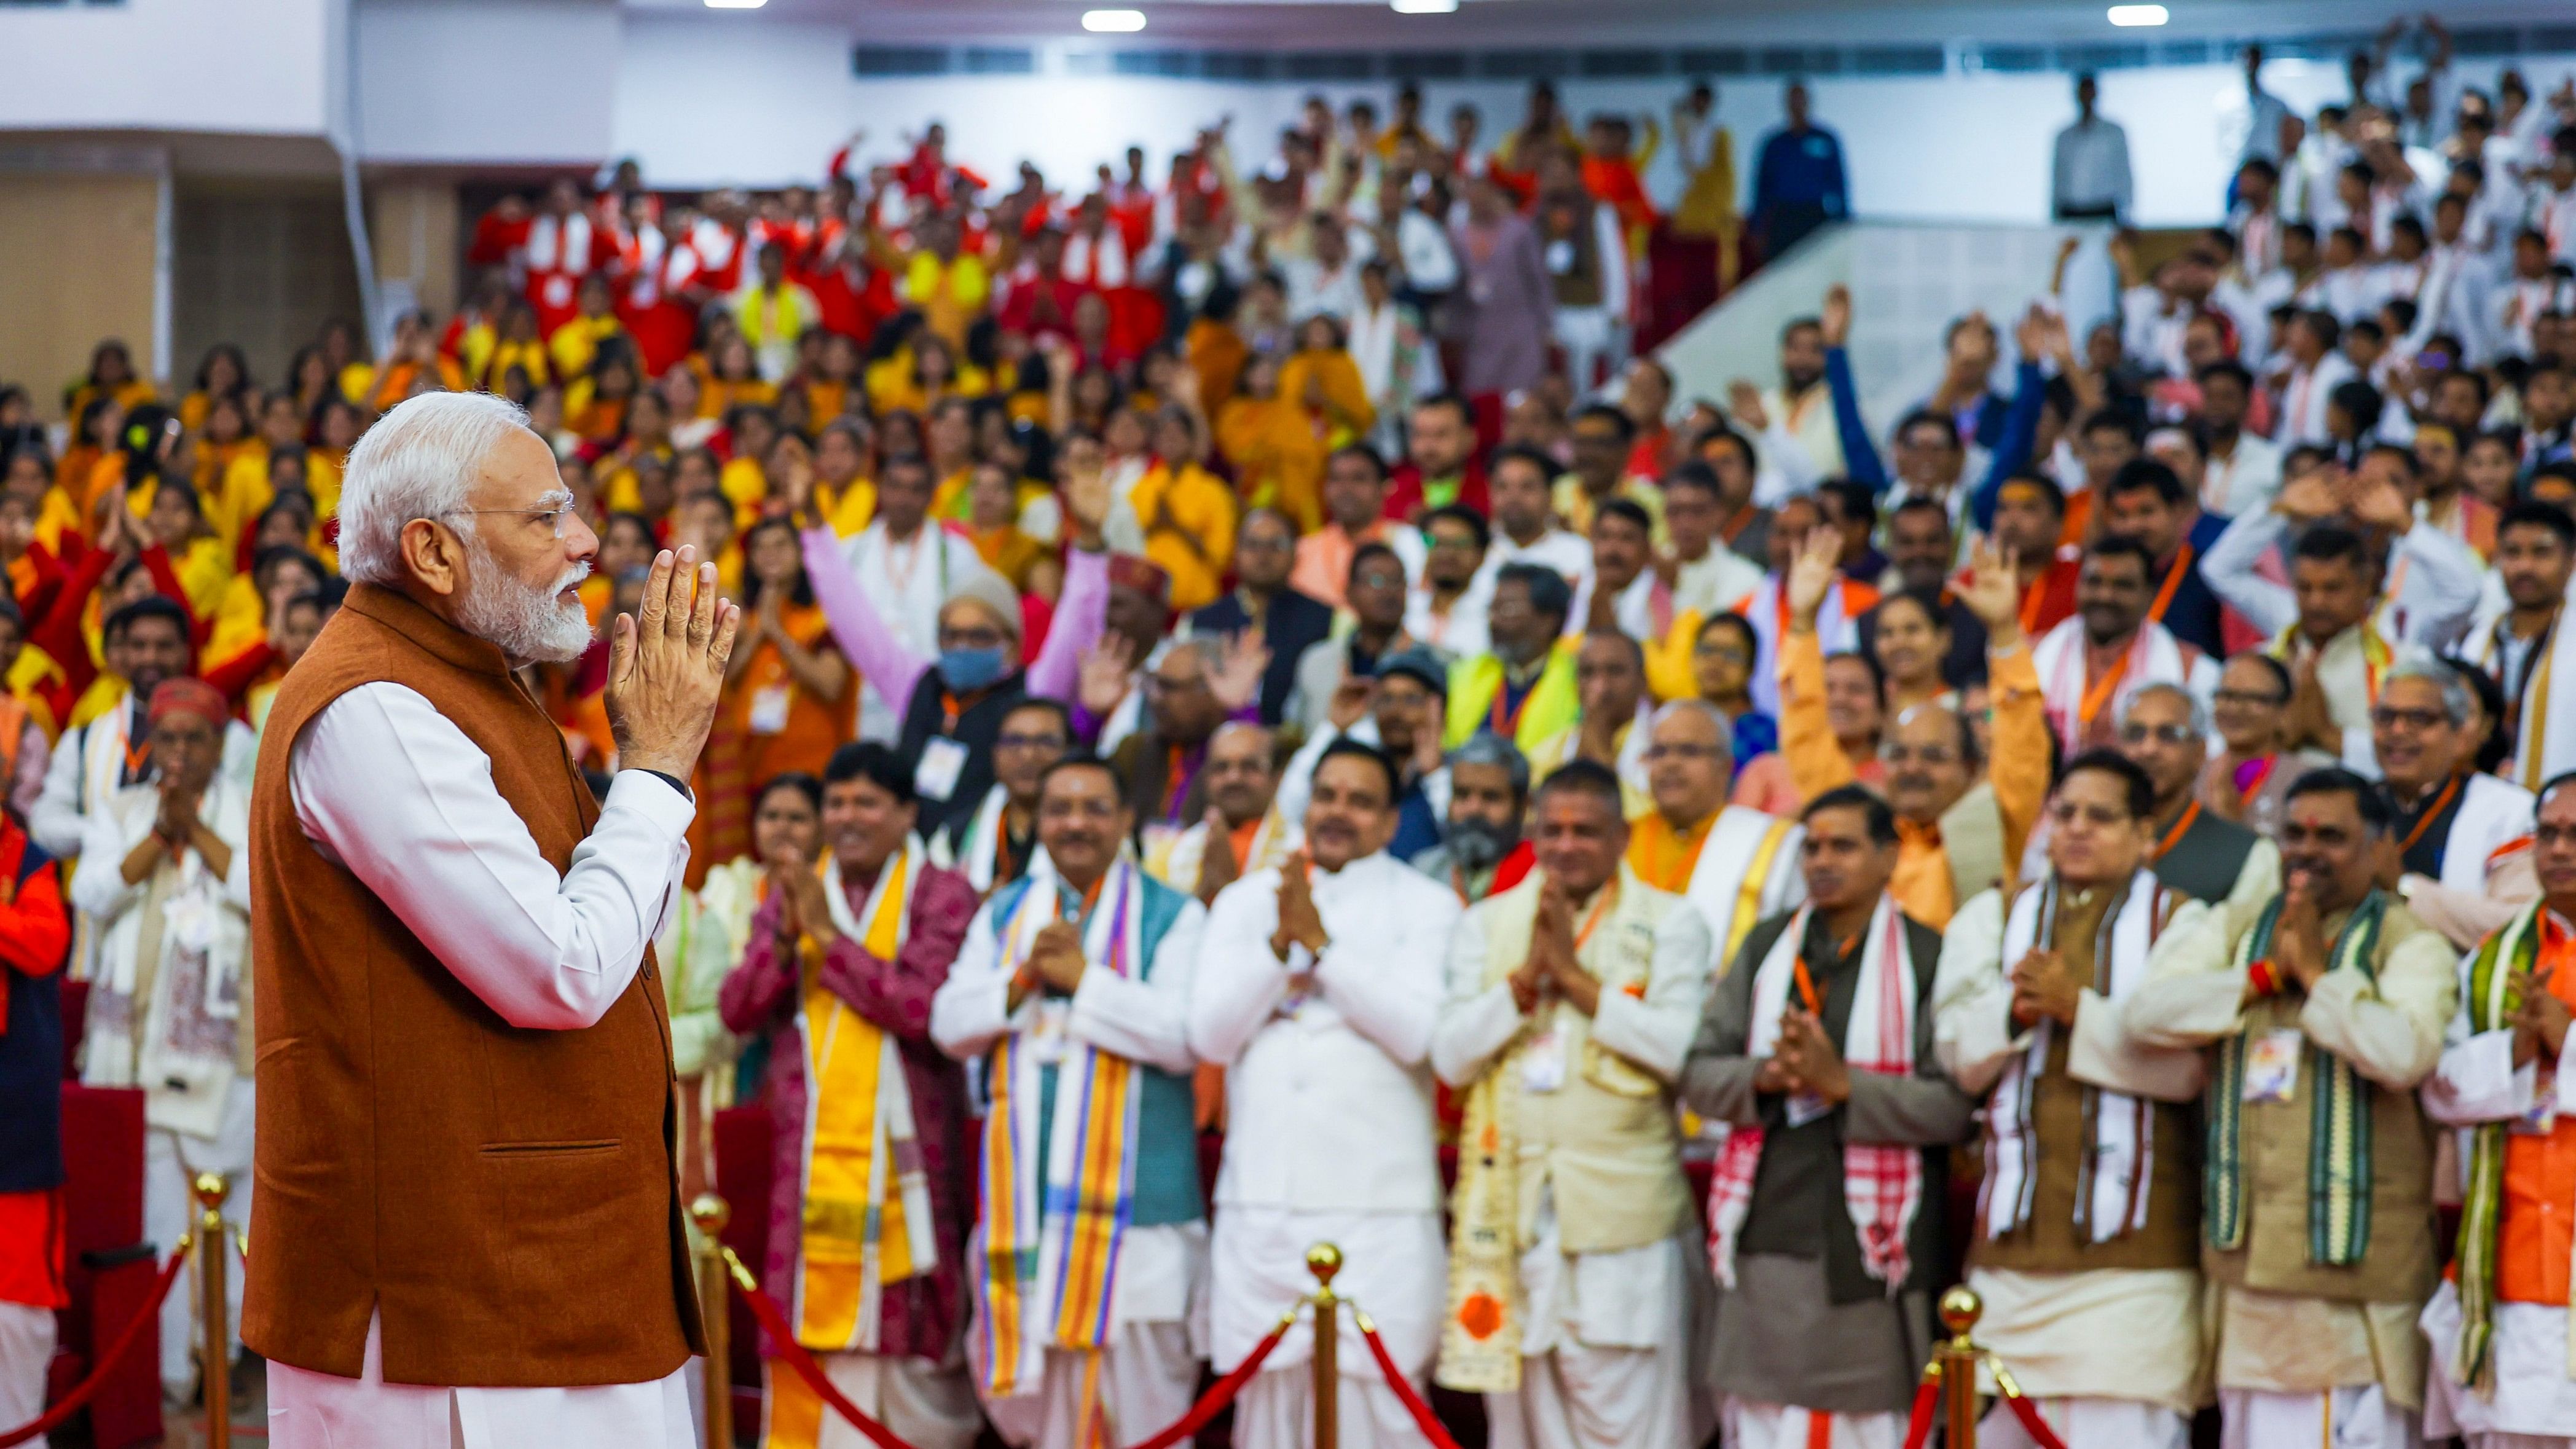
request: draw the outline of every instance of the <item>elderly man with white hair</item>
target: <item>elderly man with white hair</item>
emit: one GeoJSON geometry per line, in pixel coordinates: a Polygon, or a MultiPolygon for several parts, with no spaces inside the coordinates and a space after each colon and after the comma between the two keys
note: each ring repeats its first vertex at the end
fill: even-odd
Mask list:
{"type": "Polygon", "coordinates": [[[2533,854],[2536,799],[2531,790],[2479,770],[2476,758],[2484,737],[2472,731],[2476,701],[2466,680],[2455,667],[2421,650],[2406,650],[2383,677],[2372,711],[2371,737],[2384,786],[2398,813],[2399,875],[2395,889],[2421,918],[2465,952],[2511,921],[2540,892],[2533,854]]]}
{"type": "Polygon", "coordinates": [[[710,726],[741,611],[715,598],[715,568],[685,548],[656,557],[638,615],[615,620],[605,702],[623,768],[595,803],[553,722],[515,678],[518,665],[578,658],[592,638],[578,589],[598,548],[547,448],[518,407],[487,395],[433,393],[390,410],[350,453],[339,510],[348,600],[278,691],[250,807],[249,846],[259,1117],[243,1340],[270,1360],[271,1443],[290,1449],[363,1443],[377,1449],[534,1444],[674,1449],[696,1442],[682,1369],[703,1346],[677,1201],[669,1029],[650,942],[678,894],[693,803],[685,782],[710,726]]]}

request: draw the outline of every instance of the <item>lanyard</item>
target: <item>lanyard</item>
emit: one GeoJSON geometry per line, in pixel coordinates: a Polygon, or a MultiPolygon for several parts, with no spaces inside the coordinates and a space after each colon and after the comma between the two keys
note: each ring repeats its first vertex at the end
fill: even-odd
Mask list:
{"type": "MultiPolygon", "coordinates": [[[[2195,798],[2155,847],[2150,859],[2160,859],[2174,847],[2193,825],[2201,811],[2201,802],[2195,798]]],[[[2266,773],[2269,767],[2267,762],[2266,773]]]]}
{"type": "Polygon", "coordinates": [[[2147,617],[2149,621],[2160,624],[2194,558],[2194,547],[2187,541],[2180,546],[2159,592],[2148,611],[2147,617]]]}
{"type": "Polygon", "coordinates": [[[2460,788],[2461,776],[2455,773],[2446,783],[2442,791],[2418,819],[2400,844],[2400,855],[2412,849],[2424,835],[2434,820],[2440,817],[2460,788]]]}

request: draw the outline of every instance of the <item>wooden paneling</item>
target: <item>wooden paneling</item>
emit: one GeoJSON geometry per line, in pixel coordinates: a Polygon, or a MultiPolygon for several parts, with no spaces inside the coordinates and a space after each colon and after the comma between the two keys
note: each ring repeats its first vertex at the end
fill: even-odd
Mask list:
{"type": "Polygon", "coordinates": [[[59,418],[64,388],[85,375],[91,351],[100,339],[117,336],[128,344],[139,370],[152,375],[163,366],[152,354],[158,180],[148,175],[0,171],[0,378],[27,385],[43,418],[59,418]]]}

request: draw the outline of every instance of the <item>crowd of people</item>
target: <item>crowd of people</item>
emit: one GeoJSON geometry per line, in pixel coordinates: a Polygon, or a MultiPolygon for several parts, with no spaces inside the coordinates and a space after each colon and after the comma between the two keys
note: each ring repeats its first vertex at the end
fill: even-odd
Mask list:
{"type": "MultiPolygon", "coordinates": [[[[576,770],[598,795],[649,769],[688,797],[679,889],[647,910],[678,1091],[679,1193],[711,1184],[713,1114],[755,1106],[775,1125],[764,1282],[841,1391],[920,1448],[1135,1441],[1173,1421],[1296,1300],[1307,1244],[1330,1239],[1404,1375],[1482,1397],[1491,1443],[1530,1449],[1898,1444],[1947,1283],[1983,1295],[1982,1335],[2070,1443],[2170,1447],[2215,1403],[2231,1446],[2576,1443],[2568,1316],[2576,1150],[2553,1077],[2576,999],[2576,299],[2576,95],[2354,68],[2352,97],[2305,119],[2267,97],[2248,57],[2255,127],[2221,227],[2118,242],[2117,315],[1956,318],[1937,389],[1889,426],[1862,413],[1843,288],[1781,333],[1775,376],[1695,399],[1626,342],[1649,231],[1683,225],[1757,256],[1846,211],[1839,151],[1796,89],[1740,218],[1730,144],[1701,88],[1668,118],[1689,188],[1650,196],[1634,117],[1568,118],[1547,86],[1492,145],[1465,108],[1435,137],[1419,93],[1308,114],[1249,167],[1216,125],[1155,179],[1141,149],[1076,191],[988,186],[931,132],[882,165],[854,137],[820,186],[749,197],[656,195],[630,169],[480,217],[467,306],[401,318],[380,356],[334,325],[265,386],[224,346],[167,396],[107,342],[48,429],[21,388],[0,391],[0,779],[0,1430],[40,1410],[62,1280],[56,1089],[69,1033],[80,1080],[144,1093],[147,1237],[178,1239],[192,1170],[232,1172],[231,1217],[251,1221],[256,1011],[250,925],[253,772],[376,792],[372,816],[299,811],[324,871],[354,871],[466,958],[523,930],[464,854],[373,856],[406,818],[498,843],[517,826],[462,814],[455,782],[576,770]],[[403,562],[417,579],[550,545],[577,561],[561,579],[456,605],[517,683],[479,704],[512,752],[388,745],[415,696],[269,721],[286,674],[403,562]],[[693,765],[626,759],[605,697],[615,632],[678,556],[742,609],[715,725],[693,765]],[[408,499],[526,429],[552,457],[544,489],[341,530],[343,482],[408,499]]],[[[1244,1388],[1232,1432],[1252,1449],[1309,1438],[1309,1344],[1298,1329],[1244,1388]]],[[[1405,1443],[1413,1423],[1355,1336],[1340,1348],[1344,1442],[1405,1443]]],[[[462,983],[511,1026],[562,1029],[606,1006],[489,970],[462,983]]],[[[768,1377],[765,1444],[854,1443],[784,1370],[768,1377]]],[[[181,1400],[197,1378],[185,1289],[163,1309],[160,1373],[181,1400]]],[[[2061,211],[2124,206],[2065,186],[2108,149],[2060,147],[2061,211]]]]}

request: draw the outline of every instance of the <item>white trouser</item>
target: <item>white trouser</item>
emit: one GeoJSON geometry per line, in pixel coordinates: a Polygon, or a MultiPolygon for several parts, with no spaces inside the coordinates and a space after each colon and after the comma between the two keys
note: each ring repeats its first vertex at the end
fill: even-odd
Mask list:
{"type": "Polygon", "coordinates": [[[1097,1411],[1105,1417],[1111,1444],[1133,1444],[1158,1432],[1185,1415],[1195,1399],[1201,1367],[1184,1321],[1126,1323],[1112,1328],[1095,1372],[1080,1352],[1048,1349],[1039,1391],[985,1402],[985,1410],[1003,1440],[1022,1449],[1076,1449],[1090,1440],[1082,1431],[1088,1379],[1097,1411]]]}
{"type": "MultiPolygon", "coordinates": [[[[1247,1382],[1235,1403],[1232,1438],[1235,1449],[1307,1449],[1314,1443],[1312,1362],[1285,1368],[1263,1370],[1247,1382]]],[[[1368,1358],[1359,1371],[1345,1370],[1337,1375],[1336,1426],[1341,1449],[1418,1449],[1423,1437],[1403,1403],[1378,1372],[1374,1358],[1368,1358]]]]}
{"type": "MultiPolygon", "coordinates": [[[[858,1352],[834,1352],[816,1354],[831,1384],[861,1411],[883,1424],[916,1449],[969,1449],[981,1429],[982,1417],[961,1354],[944,1363],[858,1352]]],[[[801,1433],[779,1434],[783,1427],[774,1420],[762,1436],[764,1445],[786,1445],[790,1439],[817,1449],[869,1449],[871,1441],[827,1406],[821,1406],[819,1433],[810,1440],[801,1433]]],[[[774,1389],[765,1398],[774,1411],[779,1399],[774,1386],[795,1373],[781,1361],[771,1360],[765,1367],[774,1389]]]]}
{"type": "Polygon", "coordinates": [[[2381,1388],[2375,1384],[2340,1387],[2326,1392],[2286,1393],[2221,1388],[2219,1397],[2223,1416],[2222,1449],[2302,1449],[2313,1444],[2325,1449],[2419,1449],[2418,1415],[2388,1403],[2381,1388]]]}
{"type": "Polygon", "coordinates": [[[1726,1444],[1732,1449],[1810,1449],[1813,1421],[1820,1416],[1829,1420],[1825,1449],[1900,1449],[1907,1425],[1904,1417],[1889,1413],[1851,1414],[1826,1414],[1801,1408],[1729,1398],[1721,1412],[1726,1444]]]}
{"type": "MultiPolygon", "coordinates": [[[[2077,1397],[2037,1400],[2042,1417],[2063,1444],[2082,1444],[2088,1449],[2184,1449],[2190,1440],[2188,1419],[2168,1407],[2135,1400],[2077,1397]]],[[[1978,1449],[2037,1449],[2009,1408],[1999,1402],[1992,1406],[1978,1428],[1978,1449]]]]}
{"type": "Polygon", "coordinates": [[[703,1438],[689,1403],[685,1365],[658,1381],[574,1387],[458,1388],[384,1382],[381,1317],[372,1317],[362,1352],[361,1375],[355,1379],[297,1368],[274,1360],[268,1364],[269,1449],[633,1449],[697,1449],[703,1438]]]}
{"type": "Polygon", "coordinates": [[[0,1302],[0,1432],[11,1430],[38,1418],[45,1409],[48,1369],[57,1347],[57,1321],[55,1310],[11,1302],[0,1302]]]}
{"type": "Polygon", "coordinates": [[[1565,371],[1575,397],[1583,400],[1603,385],[1595,372],[1596,364],[1606,362],[1608,371],[1615,371],[1623,359],[1620,321],[1604,306],[1573,308],[1560,307],[1555,311],[1554,337],[1565,356],[1565,371]]]}
{"type": "MultiPolygon", "coordinates": [[[[233,1237],[246,1231],[251,1211],[255,1102],[252,1082],[237,1079],[229,1088],[218,1135],[212,1140],[162,1129],[147,1129],[144,1183],[144,1234],[165,1258],[196,1221],[199,1212],[190,1182],[193,1172],[223,1172],[231,1188],[222,1210],[228,1229],[225,1243],[198,1243],[197,1252],[220,1251],[230,1256],[226,1269],[227,1365],[240,1351],[239,1325],[244,1271],[233,1237]]],[[[166,1391],[179,1398],[189,1397],[196,1383],[201,1266],[193,1262],[163,1301],[160,1312],[160,1376],[166,1391]]]]}

